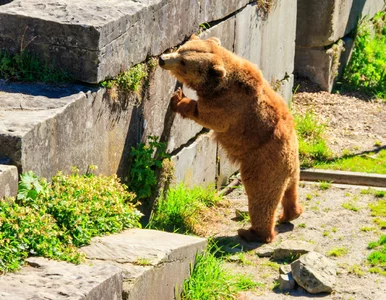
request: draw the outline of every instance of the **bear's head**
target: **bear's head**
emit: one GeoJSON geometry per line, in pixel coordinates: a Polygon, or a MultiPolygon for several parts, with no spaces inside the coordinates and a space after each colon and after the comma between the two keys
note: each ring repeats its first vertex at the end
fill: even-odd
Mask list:
{"type": "Polygon", "coordinates": [[[210,85],[212,88],[220,84],[221,80],[225,78],[227,73],[224,64],[221,53],[222,51],[220,40],[217,38],[210,38],[206,40],[200,40],[197,36],[193,35],[189,40],[175,52],[162,55],[159,59],[159,65],[164,69],[168,70],[182,83],[196,90],[201,89],[204,85],[207,89],[210,85]]]}

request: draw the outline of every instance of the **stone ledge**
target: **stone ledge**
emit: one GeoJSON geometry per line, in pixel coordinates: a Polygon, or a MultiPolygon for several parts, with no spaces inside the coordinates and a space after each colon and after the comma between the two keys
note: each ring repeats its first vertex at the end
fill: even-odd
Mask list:
{"type": "Polygon", "coordinates": [[[0,202],[3,198],[8,197],[16,197],[18,189],[18,172],[16,167],[15,166],[11,166],[5,165],[0,164],[0,202]]]}

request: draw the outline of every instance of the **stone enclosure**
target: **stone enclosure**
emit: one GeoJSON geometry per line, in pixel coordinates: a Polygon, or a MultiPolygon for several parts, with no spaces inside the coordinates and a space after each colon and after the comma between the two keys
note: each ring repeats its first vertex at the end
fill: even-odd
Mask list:
{"type": "MultiPolygon", "coordinates": [[[[229,1],[155,0],[125,1],[117,0],[49,0],[44,2],[36,0],[0,0],[0,49],[16,52],[26,49],[48,62],[71,73],[78,83],[55,86],[15,83],[0,81],[0,163],[17,166],[19,172],[32,170],[39,175],[50,178],[59,170],[69,172],[74,165],[84,172],[91,165],[97,165],[100,173],[108,174],[117,173],[123,178],[127,175],[130,148],[140,142],[146,142],[148,135],[156,135],[166,144],[175,164],[177,180],[191,185],[224,184],[237,167],[230,165],[223,150],[211,138],[211,133],[194,123],[172,113],[169,107],[169,100],[179,83],[165,71],[156,66],[140,93],[134,93],[123,102],[111,98],[108,91],[96,84],[152,57],[156,58],[167,50],[177,47],[189,38],[191,34],[200,32],[202,38],[218,36],[225,47],[250,60],[261,68],[265,77],[287,102],[291,101],[294,73],[308,77],[327,90],[332,88],[338,55],[331,55],[331,49],[341,49],[350,43],[331,46],[352,32],[359,17],[368,14],[372,15],[382,8],[383,0],[330,0],[326,1],[306,0],[275,0],[267,12],[258,1],[229,1]]],[[[194,98],[194,92],[185,89],[186,94],[194,98]]],[[[4,195],[12,194],[9,188],[4,195]]]]}

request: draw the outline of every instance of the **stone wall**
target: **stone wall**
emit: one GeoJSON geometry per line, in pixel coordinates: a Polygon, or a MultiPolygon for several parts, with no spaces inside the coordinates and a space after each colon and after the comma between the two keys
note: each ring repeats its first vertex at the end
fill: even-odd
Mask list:
{"type": "Polygon", "coordinates": [[[295,73],[301,76],[306,77],[317,84],[324,90],[331,91],[334,85],[335,81],[343,71],[343,67],[347,64],[353,45],[353,33],[359,20],[365,16],[372,17],[385,6],[385,0],[298,0],[298,10],[296,40],[295,73]]]}
{"type": "MultiPolygon", "coordinates": [[[[94,0],[48,0],[43,3],[37,0],[14,0],[0,7],[0,48],[17,52],[30,41],[28,50],[72,73],[75,78],[84,82],[95,83],[109,77],[115,76],[121,71],[143,61],[148,57],[161,55],[165,50],[181,45],[192,34],[200,30],[199,24],[206,23],[210,27],[199,35],[203,38],[215,36],[220,38],[224,47],[250,60],[259,66],[268,81],[272,82],[279,93],[289,102],[292,95],[296,25],[296,0],[278,1],[269,14],[262,12],[255,1],[233,1],[152,0],[148,1],[94,0]]],[[[183,180],[190,185],[219,183],[224,184],[229,176],[236,171],[206,129],[171,112],[169,105],[171,96],[179,84],[169,73],[158,67],[151,73],[149,80],[140,93],[134,94],[124,101],[118,101],[111,98],[103,87],[85,85],[72,85],[53,87],[0,82],[0,158],[7,158],[22,171],[32,170],[41,176],[51,178],[59,169],[68,173],[73,165],[85,172],[89,165],[97,165],[101,174],[117,173],[123,177],[127,174],[130,147],[146,140],[148,135],[156,135],[166,143],[175,163],[177,180],[183,180]]],[[[184,88],[186,95],[195,98],[195,92],[184,88]]]]}

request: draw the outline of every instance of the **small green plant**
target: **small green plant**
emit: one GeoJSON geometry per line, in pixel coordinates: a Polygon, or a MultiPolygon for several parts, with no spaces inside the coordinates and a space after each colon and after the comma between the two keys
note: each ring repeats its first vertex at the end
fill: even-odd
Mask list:
{"type": "Polygon", "coordinates": [[[386,99],[386,15],[386,11],[384,10],[379,13],[371,20],[367,18],[363,19],[359,24],[357,34],[355,40],[355,45],[350,63],[346,68],[343,79],[347,85],[374,95],[379,98],[386,99]]]}
{"type": "Polygon", "coordinates": [[[299,154],[302,167],[312,167],[316,162],[320,162],[328,160],[331,156],[331,152],[328,147],[323,137],[325,129],[325,125],[318,122],[313,112],[308,110],[304,115],[302,115],[295,113],[294,115],[295,119],[296,129],[299,141],[299,154]]]}
{"type": "Polygon", "coordinates": [[[326,182],[322,181],[320,182],[319,183],[319,189],[322,190],[326,190],[330,189],[332,185],[331,182],[326,182]]]}
{"type": "Polygon", "coordinates": [[[344,202],[346,203],[342,203],[342,207],[349,210],[356,212],[358,212],[360,209],[356,206],[355,205],[353,202],[344,202]]]}
{"type": "Polygon", "coordinates": [[[329,256],[338,257],[345,255],[348,253],[348,249],[344,247],[337,247],[339,248],[334,248],[329,251],[328,251],[327,255],[329,256]]]}
{"type": "Polygon", "coordinates": [[[324,237],[328,237],[330,235],[329,231],[325,230],[324,232],[323,230],[323,235],[324,237]]]}
{"type": "Polygon", "coordinates": [[[373,268],[372,269],[373,271],[377,270],[376,274],[377,273],[379,273],[383,275],[386,275],[386,235],[382,235],[377,242],[373,242],[369,243],[368,248],[374,250],[368,255],[367,259],[370,264],[373,268]]]}
{"type": "Polygon", "coordinates": [[[365,273],[360,265],[356,264],[355,264],[351,266],[350,266],[348,270],[348,272],[355,275],[359,277],[363,277],[365,274],[365,273]]]}
{"type": "Polygon", "coordinates": [[[373,219],[376,224],[382,229],[386,228],[386,199],[380,199],[375,202],[376,203],[371,203],[370,202],[369,207],[371,211],[371,215],[376,218],[373,219]]]}
{"type": "Polygon", "coordinates": [[[25,51],[21,51],[21,55],[17,53],[13,54],[0,50],[0,79],[25,82],[39,82],[52,84],[56,84],[64,82],[71,82],[72,78],[70,74],[60,69],[41,62],[37,57],[32,55],[25,51]]]}
{"type": "MultiPolygon", "coordinates": [[[[223,261],[215,256],[216,251],[212,249],[207,249],[204,253],[197,255],[195,264],[189,279],[185,280],[181,299],[198,300],[225,299],[235,299],[236,294],[241,291],[248,290],[263,286],[264,284],[254,281],[251,276],[239,274],[234,274],[224,268],[223,261]]],[[[210,245],[209,247],[217,247],[214,245],[210,245]]]]}
{"type": "Polygon", "coordinates": [[[306,200],[310,201],[313,197],[313,195],[308,193],[307,195],[306,193],[306,200]]]}
{"type": "Polygon", "coordinates": [[[297,227],[306,228],[306,224],[305,223],[301,223],[297,225],[299,226],[297,227]]]}
{"type": "Polygon", "coordinates": [[[195,187],[191,190],[182,184],[180,184],[175,187],[170,188],[166,195],[161,197],[158,201],[157,207],[150,221],[148,226],[155,229],[164,230],[171,232],[188,233],[194,233],[194,227],[198,220],[200,210],[206,207],[211,207],[221,200],[216,191],[212,186],[205,189],[201,187],[195,187]]]}
{"type": "Polygon", "coordinates": [[[138,199],[148,198],[152,194],[153,188],[157,183],[157,177],[156,170],[162,168],[163,159],[170,160],[170,155],[166,153],[166,143],[158,142],[158,138],[154,136],[148,136],[149,144],[139,143],[136,148],[132,147],[130,154],[132,161],[128,178],[128,188],[136,194],[138,199]]]}
{"type": "Polygon", "coordinates": [[[135,262],[134,263],[134,264],[142,266],[148,266],[152,265],[151,260],[147,258],[143,258],[139,257],[141,258],[137,258],[135,262]]]}
{"type": "Polygon", "coordinates": [[[374,231],[377,229],[374,227],[364,226],[359,229],[363,232],[369,232],[374,231]]]}

